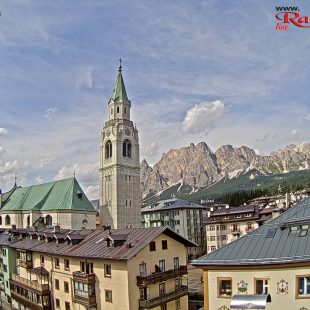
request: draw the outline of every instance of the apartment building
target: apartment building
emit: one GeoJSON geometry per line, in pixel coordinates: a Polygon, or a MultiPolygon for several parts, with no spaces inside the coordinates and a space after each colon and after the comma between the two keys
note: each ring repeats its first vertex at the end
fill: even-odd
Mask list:
{"type": "Polygon", "coordinates": [[[139,229],[87,230],[68,230],[55,227],[35,231],[31,229],[12,229],[1,239],[1,246],[8,245],[11,250],[10,259],[15,261],[16,266],[10,275],[10,291],[6,299],[13,309],[36,310],[62,309],[67,310],[96,309],[169,309],[188,309],[187,268],[186,248],[194,244],[166,227],[139,229]]]}
{"type": "Polygon", "coordinates": [[[259,309],[276,310],[280,309],[299,310],[309,310],[310,286],[310,236],[309,232],[310,222],[310,197],[273,219],[265,223],[254,231],[248,233],[237,240],[192,262],[193,265],[203,269],[204,291],[204,309],[209,310],[238,309],[259,309]]]}
{"type": "Polygon", "coordinates": [[[149,227],[160,227],[167,226],[185,238],[197,244],[197,246],[188,248],[188,258],[190,259],[201,256],[206,253],[205,232],[205,227],[203,223],[203,219],[207,214],[206,207],[187,201],[177,198],[160,201],[152,205],[144,207],[141,211],[142,215],[142,226],[146,228],[149,227]]]}
{"type": "Polygon", "coordinates": [[[233,241],[257,228],[268,220],[279,215],[283,210],[276,207],[269,207],[260,209],[258,206],[252,205],[244,205],[246,206],[234,207],[231,208],[227,206],[210,211],[209,216],[204,219],[206,229],[207,251],[209,253],[233,241]]]}

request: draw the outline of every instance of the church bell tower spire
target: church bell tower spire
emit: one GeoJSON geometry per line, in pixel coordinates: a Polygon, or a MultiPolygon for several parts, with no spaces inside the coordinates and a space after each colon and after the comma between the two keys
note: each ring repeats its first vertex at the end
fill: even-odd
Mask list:
{"type": "Polygon", "coordinates": [[[112,228],[120,228],[141,227],[141,209],[140,176],[139,141],[137,128],[135,128],[130,118],[131,101],[128,98],[122,74],[122,62],[120,58],[117,77],[111,98],[108,103],[109,111],[109,120],[104,124],[101,135],[100,158],[100,207],[101,221],[103,225],[111,225],[112,228]]]}

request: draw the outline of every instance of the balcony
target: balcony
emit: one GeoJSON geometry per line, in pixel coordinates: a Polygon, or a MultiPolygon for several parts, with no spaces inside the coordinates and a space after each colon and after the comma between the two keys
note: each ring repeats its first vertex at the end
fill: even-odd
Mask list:
{"type": "Polygon", "coordinates": [[[44,305],[34,302],[19,294],[13,291],[11,291],[11,297],[17,301],[21,303],[25,306],[33,310],[50,310],[52,309],[51,305],[44,305]]]}
{"type": "Polygon", "coordinates": [[[23,278],[18,275],[12,273],[10,282],[14,285],[21,286],[27,289],[36,291],[38,293],[42,295],[45,294],[49,294],[49,285],[47,284],[41,284],[34,280],[30,280],[23,278]]]}
{"type": "Polygon", "coordinates": [[[78,271],[77,272],[73,272],[73,281],[86,284],[95,284],[96,280],[96,277],[94,273],[88,274],[83,273],[85,272],[78,271]]]}
{"type": "Polygon", "coordinates": [[[188,294],[188,290],[187,286],[184,286],[172,292],[164,294],[163,295],[145,300],[139,300],[139,310],[150,309],[151,309],[166,303],[179,298],[188,294]]]}
{"type": "Polygon", "coordinates": [[[78,295],[75,291],[74,302],[77,303],[87,306],[91,306],[93,308],[97,306],[96,303],[96,296],[84,296],[78,295]]]}
{"type": "Polygon", "coordinates": [[[140,286],[145,286],[163,281],[181,276],[187,274],[187,266],[180,266],[179,268],[168,270],[169,271],[159,272],[153,273],[147,276],[137,276],[137,285],[140,286]]]}
{"type": "Polygon", "coordinates": [[[18,264],[20,267],[23,267],[27,269],[32,269],[33,267],[33,263],[32,261],[28,261],[21,259],[19,259],[18,264]]]}

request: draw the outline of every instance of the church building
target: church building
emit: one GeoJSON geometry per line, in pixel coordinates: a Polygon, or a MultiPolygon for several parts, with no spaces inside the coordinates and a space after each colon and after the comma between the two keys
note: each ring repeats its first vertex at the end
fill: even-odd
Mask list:
{"type": "Polygon", "coordinates": [[[113,92],[108,104],[108,111],[109,119],[104,124],[101,135],[100,158],[100,204],[101,224],[113,228],[135,228],[141,226],[141,209],[140,176],[139,141],[137,128],[134,125],[130,118],[131,101],[128,99],[122,75],[122,66],[120,62],[117,78],[113,92]]]}

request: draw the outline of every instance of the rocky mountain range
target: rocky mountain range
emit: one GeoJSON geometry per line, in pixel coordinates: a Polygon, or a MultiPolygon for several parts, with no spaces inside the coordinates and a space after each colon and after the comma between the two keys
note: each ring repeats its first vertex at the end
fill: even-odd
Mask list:
{"type": "Polygon", "coordinates": [[[244,146],[236,148],[230,145],[223,145],[214,153],[204,141],[196,145],[192,144],[189,146],[178,149],[173,149],[163,154],[160,160],[152,167],[144,159],[141,164],[141,189],[144,198],[149,195],[158,193],[177,184],[190,186],[194,190],[203,187],[207,187],[224,178],[233,178],[254,169],[264,174],[276,174],[309,169],[310,165],[310,143],[305,143],[297,145],[291,145],[265,156],[259,155],[251,148],[244,146]]]}

